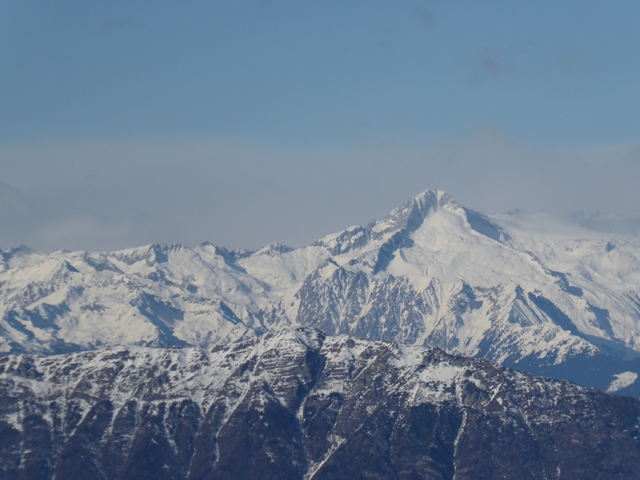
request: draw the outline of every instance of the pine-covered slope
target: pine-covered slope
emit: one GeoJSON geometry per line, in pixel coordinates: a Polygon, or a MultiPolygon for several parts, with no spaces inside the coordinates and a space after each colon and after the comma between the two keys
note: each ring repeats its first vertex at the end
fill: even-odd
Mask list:
{"type": "Polygon", "coordinates": [[[464,208],[443,192],[427,190],[390,213],[385,219],[328,236],[307,247],[295,249],[273,244],[256,251],[231,251],[207,243],[195,248],[156,245],[117,252],[95,253],[58,251],[46,255],[23,248],[2,252],[0,259],[0,350],[4,352],[57,353],[121,345],[173,346],[198,345],[252,338],[267,331],[296,326],[315,326],[330,334],[347,334],[374,340],[396,340],[417,345],[433,345],[455,354],[480,357],[532,372],[576,380],[580,383],[640,396],[640,382],[635,381],[640,371],[640,242],[637,237],[606,234],[574,227],[547,229],[548,221],[538,225],[517,215],[488,217],[464,208]]]}
{"type": "Polygon", "coordinates": [[[499,367],[487,361],[453,357],[438,349],[360,340],[348,336],[328,337],[310,328],[269,333],[256,339],[204,348],[171,348],[125,347],[53,356],[10,355],[0,359],[0,479],[211,479],[349,479],[358,478],[411,479],[635,479],[640,468],[640,400],[609,395],[561,381],[540,378],[499,367]]]}

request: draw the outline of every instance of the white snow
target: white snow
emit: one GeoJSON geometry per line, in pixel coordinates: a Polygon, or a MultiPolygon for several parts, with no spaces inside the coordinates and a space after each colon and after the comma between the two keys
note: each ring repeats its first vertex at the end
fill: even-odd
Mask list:
{"type": "Polygon", "coordinates": [[[440,363],[424,370],[420,373],[419,377],[422,382],[436,382],[448,385],[452,384],[456,376],[461,370],[460,368],[452,366],[446,363],[440,363]]]}
{"type": "Polygon", "coordinates": [[[619,374],[615,374],[615,379],[610,385],[606,391],[607,393],[611,393],[616,392],[633,384],[637,380],[638,376],[636,373],[627,371],[619,374]]]}
{"type": "MultiPolygon", "coordinates": [[[[28,352],[49,352],[56,341],[86,349],[120,345],[152,345],[182,341],[196,346],[251,337],[260,332],[296,325],[301,306],[301,290],[312,277],[318,286],[327,286],[327,294],[316,299],[316,316],[320,319],[335,313],[335,324],[341,332],[354,327],[352,303],[361,301],[361,315],[396,306],[400,324],[397,340],[438,345],[452,353],[477,356],[486,337],[492,334],[491,358],[498,361],[529,356],[561,362],[574,355],[595,353],[598,349],[585,339],[591,337],[640,352],[640,237],[598,232],[542,214],[498,214],[486,217],[505,233],[502,239],[489,238],[473,228],[465,210],[442,191],[424,191],[369,227],[354,227],[326,237],[309,247],[290,249],[274,243],[254,252],[231,252],[207,243],[193,248],[180,245],[152,245],[115,252],[94,253],[57,251],[46,255],[25,249],[4,253],[0,265],[0,327],[6,334],[0,341],[0,351],[6,352],[18,345],[28,352]],[[367,278],[365,286],[343,301],[337,296],[353,285],[336,283],[348,273],[361,274],[367,278]],[[390,253],[388,266],[374,275],[373,268],[393,234],[406,239],[390,253]],[[533,300],[543,298],[571,320],[573,332],[538,303],[533,300]],[[339,238],[348,239],[350,247],[344,254],[330,255],[339,238]],[[385,297],[384,286],[395,281],[399,297],[385,297]],[[410,318],[417,301],[427,306],[419,318],[410,318]],[[406,223],[413,214],[411,229],[406,223]],[[411,338],[412,328],[420,332],[411,338]]],[[[386,328],[393,320],[383,315],[378,326],[386,328]]],[[[397,361],[411,362],[407,355],[397,361]]]]}

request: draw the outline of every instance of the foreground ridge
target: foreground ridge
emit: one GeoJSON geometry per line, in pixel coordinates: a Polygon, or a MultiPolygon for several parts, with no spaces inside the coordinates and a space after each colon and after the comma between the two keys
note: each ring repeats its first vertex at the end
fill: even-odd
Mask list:
{"type": "Polygon", "coordinates": [[[554,478],[563,479],[635,479],[640,468],[640,400],[612,396],[566,382],[541,378],[496,366],[491,362],[451,356],[439,349],[360,340],[347,336],[328,337],[312,327],[268,333],[257,339],[202,348],[169,348],[123,347],[54,356],[6,355],[0,362],[0,478],[167,479],[338,479],[369,478],[402,479],[554,478]]]}

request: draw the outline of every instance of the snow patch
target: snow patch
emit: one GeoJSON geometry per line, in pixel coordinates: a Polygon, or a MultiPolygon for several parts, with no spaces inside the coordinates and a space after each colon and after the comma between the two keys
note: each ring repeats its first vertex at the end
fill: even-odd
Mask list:
{"type": "Polygon", "coordinates": [[[609,387],[606,391],[608,393],[612,393],[616,392],[633,384],[638,378],[638,374],[629,371],[615,375],[615,380],[611,383],[609,387]]]}
{"type": "Polygon", "coordinates": [[[421,372],[419,377],[422,382],[434,382],[443,383],[450,386],[454,380],[456,375],[460,369],[449,364],[445,363],[440,363],[430,367],[421,372]]]}

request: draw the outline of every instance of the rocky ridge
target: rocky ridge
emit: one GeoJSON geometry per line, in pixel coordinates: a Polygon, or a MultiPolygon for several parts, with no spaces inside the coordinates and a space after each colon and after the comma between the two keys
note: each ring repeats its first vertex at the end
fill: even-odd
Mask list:
{"type": "Polygon", "coordinates": [[[123,347],[53,356],[10,355],[0,358],[0,479],[224,479],[350,479],[355,478],[428,479],[635,479],[640,468],[640,400],[613,396],[566,382],[541,378],[495,366],[492,362],[451,356],[439,349],[361,340],[346,336],[326,337],[318,330],[306,328],[269,333],[257,339],[205,348],[173,348],[123,347]]]}

